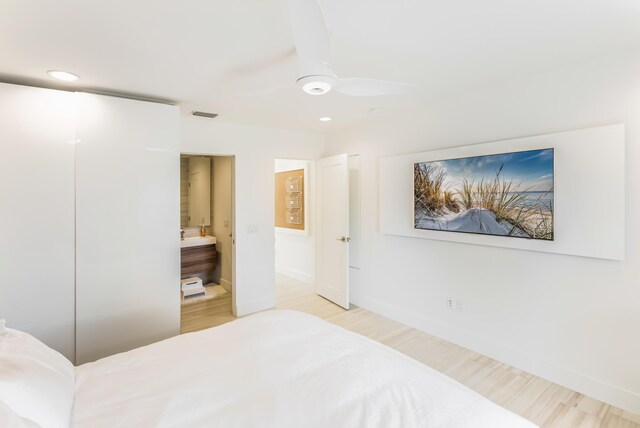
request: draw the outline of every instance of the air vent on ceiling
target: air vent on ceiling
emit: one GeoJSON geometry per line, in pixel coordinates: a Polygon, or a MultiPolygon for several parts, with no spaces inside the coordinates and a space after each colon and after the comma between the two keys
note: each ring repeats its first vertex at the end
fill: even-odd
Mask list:
{"type": "Polygon", "coordinates": [[[199,111],[192,111],[192,115],[202,117],[212,118],[216,118],[218,115],[219,114],[205,112],[199,111]]]}

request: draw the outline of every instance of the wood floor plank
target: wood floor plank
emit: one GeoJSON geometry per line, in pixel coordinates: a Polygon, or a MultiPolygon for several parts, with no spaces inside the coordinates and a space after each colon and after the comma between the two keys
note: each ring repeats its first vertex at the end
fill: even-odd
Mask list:
{"type": "Polygon", "coordinates": [[[542,425],[543,428],[570,427],[591,428],[596,428],[602,426],[602,420],[585,412],[580,411],[575,407],[560,403],[546,421],[542,425]]]}
{"type": "Polygon", "coordinates": [[[231,294],[229,293],[221,297],[213,299],[195,302],[191,302],[181,305],[181,333],[186,333],[200,330],[220,325],[237,319],[232,315],[231,302],[231,294]]]}
{"type": "Polygon", "coordinates": [[[602,427],[613,428],[638,428],[640,420],[637,415],[631,415],[631,418],[629,419],[614,414],[608,411],[603,418],[602,423],[602,427]]]}
{"type": "MultiPolygon", "coordinates": [[[[315,294],[310,286],[288,277],[276,275],[276,309],[292,309],[312,314],[347,329],[385,344],[441,372],[500,405],[543,427],[612,428],[640,428],[640,416],[636,415],[586,396],[423,332],[355,306],[348,311],[315,294]]],[[[181,312],[181,332],[185,333],[215,326],[234,320],[231,309],[231,293],[221,298],[184,305],[181,312]]]]}
{"type": "Polygon", "coordinates": [[[612,407],[611,406],[608,413],[611,414],[621,417],[624,419],[627,419],[638,424],[640,424],[640,415],[633,414],[624,410],[618,408],[612,407]]]}

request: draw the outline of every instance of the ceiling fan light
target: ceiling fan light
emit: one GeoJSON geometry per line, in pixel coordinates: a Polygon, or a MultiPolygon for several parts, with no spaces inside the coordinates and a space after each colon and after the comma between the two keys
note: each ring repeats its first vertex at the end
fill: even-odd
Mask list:
{"type": "Polygon", "coordinates": [[[325,82],[317,82],[313,81],[315,82],[310,82],[303,85],[303,90],[307,93],[313,95],[321,95],[327,93],[332,89],[331,85],[325,82]]]}
{"type": "Polygon", "coordinates": [[[336,79],[330,76],[315,75],[317,76],[306,76],[301,78],[297,81],[299,85],[301,85],[303,90],[307,93],[311,95],[322,95],[330,91],[336,83],[336,79]]]}

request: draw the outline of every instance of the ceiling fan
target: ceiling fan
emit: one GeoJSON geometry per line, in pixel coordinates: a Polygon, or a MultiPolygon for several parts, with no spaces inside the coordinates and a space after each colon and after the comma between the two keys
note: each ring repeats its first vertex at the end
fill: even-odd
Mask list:
{"type": "MultiPolygon", "coordinates": [[[[305,92],[312,95],[323,95],[332,90],[350,96],[378,96],[398,94],[407,92],[416,85],[365,78],[340,78],[331,69],[329,63],[331,56],[331,42],[329,32],[318,0],[288,0],[288,7],[290,19],[299,65],[298,78],[295,83],[305,92]]],[[[294,86],[290,84],[244,94],[245,96],[275,92],[280,89],[294,86]]]]}

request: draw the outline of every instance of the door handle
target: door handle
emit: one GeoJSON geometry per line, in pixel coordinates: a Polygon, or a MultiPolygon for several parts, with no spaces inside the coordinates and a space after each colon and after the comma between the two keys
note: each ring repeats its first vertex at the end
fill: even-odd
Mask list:
{"type": "Polygon", "coordinates": [[[338,240],[346,243],[350,242],[351,238],[349,237],[342,236],[338,238],[335,239],[338,240]]]}

